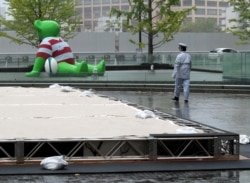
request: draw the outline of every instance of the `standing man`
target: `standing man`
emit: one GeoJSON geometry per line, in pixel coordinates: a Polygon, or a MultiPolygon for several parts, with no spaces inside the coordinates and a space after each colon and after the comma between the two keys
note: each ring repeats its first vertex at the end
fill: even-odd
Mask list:
{"type": "Polygon", "coordinates": [[[191,58],[190,54],[186,53],[187,45],[182,43],[179,43],[179,49],[180,53],[177,56],[175,61],[174,68],[172,76],[175,80],[174,98],[172,98],[172,100],[179,101],[180,91],[183,86],[184,99],[184,103],[188,103],[189,91],[190,78],[191,66],[191,58]]]}

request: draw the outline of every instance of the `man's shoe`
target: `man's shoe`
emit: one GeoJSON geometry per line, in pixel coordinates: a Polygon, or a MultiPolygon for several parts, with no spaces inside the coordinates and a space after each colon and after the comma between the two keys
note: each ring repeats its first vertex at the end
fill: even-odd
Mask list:
{"type": "Polygon", "coordinates": [[[179,97],[175,97],[173,98],[172,99],[172,100],[179,101],[179,97]]]}
{"type": "Polygon", "coordinates": [[[184,100],[185,103],[188,103],[188,100],[184,100]]]}

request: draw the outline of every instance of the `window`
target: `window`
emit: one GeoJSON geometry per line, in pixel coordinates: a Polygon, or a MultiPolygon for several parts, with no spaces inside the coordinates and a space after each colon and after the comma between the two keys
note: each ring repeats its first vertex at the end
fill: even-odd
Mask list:
{"type": "Polygon", "coordinates": [[[224,24],[226,23],[224,23],[225,19],[224,18],[220,18],[219,21],[219,25],[222,26],[224,24]]]}
{"type": "Polygon", "coordinates": [[[195,11],[195,14],[198,15],[205,15],[205,9],[201,9],[197,8],[195,11]]]}
{"type": "Polygon", "coordinates": [[[195,0],[195,5],[198,6],[205,6],[205,1],[203,0],[195,0]]]}
{"type": "Polygon", "coordinates": [[[102,4],[110,4],[110,0],[102,0],[102,4]]]}
{"type": "Polygon", "coordinates": [[[207,12],[208,15],[217,15],[217,10],[215,9],[208,9],[207,12]]]}
{"type": "Polygon", "coordinates": [[[217,7],[217,2],[215,1],[207,1],[207,6],[210,7],[217,7]]]}
{"type": "Polygon", "coordinates": [[[223,7],[222,9],[219,9],[219,15],[221,15],[225,14],[225,10],[226,11],[223,7]]]}
{"type": "Polygon", "coordinates": [[[219,6],[222,7],[228,7],[228,4],[230,3],[226,2],[219,2],[219,6]]]}
{"type": "Polygon", "coordinates": [[[210,22],[211,22],[215,25],[217,25],[217,18],[208,18],[207,21],[210,22]]]}
{"type": "Polygon", "coordinates": [[[76,0],[75,3],[76,1],[76,5],[82,5],[82,0],[76,0]]]}
{"type": "Polygon", "coordinates": [[[85,8],[84,9],[84,17],[85,19],[92,18],[92,12],[91,7],[87,7],[85,8]]]}
{"type": "Polygon", "coordinates": [[[102,16],[109,16],[110,12],[110,7],[109,6],[105,6],[103,7],[102,8],[102,16]]]}
{"type": "Polygon", "coordinates": [[[129,11],[129,6],[127,5],[123,5],[122,7],[121,5],[121,10],[124,11],[129,11]]]}
{"type": "Polygon", "coordinates": [[[183,6],[192,6],[192,0],[183,0],[183,6]]]}
{"type": "Polygon", "coordinates": [[[119,10],[120,9],[119,6],[112,6],[112,8],[119,10]]]}
{"type": "Polygon", "coordinates": [[[200,18],[196,17],[195,20],[195,22],[204,22],[206,20],[204,18],[200,18]]]}
{"type": "Polygon", "coordinates": [[[97,21],[93,21],[94,27],[97,27],[98,26],[98,22],[97,21]]]}
{"type": "Polygon", "coordinates": [[[84,30],[89,31],[91,31],[92,30],[92,26],[91,21],[85,21],[84,24],[84,30]]]}
{"type": "Polygon", "coordinates": [[[102,16],[100,14],[101,10],[100,12],[100,7],[93,7],[93,18],[98,18],[102,16]]]}
{"type": "Polygon", "coordinates": [[[77,8],[75,9],[78,15],[81,16],[82,16],[82,10],[84,9],[80,8],[77,8]]]}
{"type": "Polygon", "coordinates": [[[119,4],[120,2],[120,0],[112,0],[112,4],[119,4]]]}
{"type": "Polygon", "coordinates": [[[84,0],[84,5],[91,5],[91,0],[84,0]]]}
{"type": "Polygon", "coordinates": [[[100,5],[101,3],[101,1],[99,0],[93,0],[93,4],[96,5],[100,5]]]}

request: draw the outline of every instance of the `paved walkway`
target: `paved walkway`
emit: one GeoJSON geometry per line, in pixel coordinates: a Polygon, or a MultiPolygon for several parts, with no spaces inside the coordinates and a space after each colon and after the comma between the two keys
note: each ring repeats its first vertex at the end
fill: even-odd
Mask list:
{"type": "MultiPolygon", "coordinates": [[[[68,82],[66,81],[82,82],[86,81],[87,82],[94,82],[98,81],[105,82],[158,82],[169,82],[173,83],[174,81],[171,75],[173,70],[158,70],[152,71],[148,70],[131,70],[127,71],[123,70],[121,71],[106,71],[104,76],[94,77],[96,76],[80,77],[58,76],[50,76],[46,73],[41,73],[40,77],[26,77],[24,73],[20,72],[16,72],[6,73],[4,72],[0,73],[0,82],[54,82],[63,81],[68,82]]],[[[193,71],[191,75],[191,81],[196,82],[204,82],[202,83],[211,82],[223,82],[222,73],[199,72],[193,71]]]]}

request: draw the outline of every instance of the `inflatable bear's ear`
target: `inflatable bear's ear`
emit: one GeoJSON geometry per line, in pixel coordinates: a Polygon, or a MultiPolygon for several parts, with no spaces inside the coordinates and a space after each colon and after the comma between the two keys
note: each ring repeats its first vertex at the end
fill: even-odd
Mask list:
{"type": "Polygon", "coordinates": [[[41,27],[42,21],[38,20],[35,20],[34,24],[35,28],[39,31],[41,31],[41,27]]]}
{"type": "Polygon", "coordinates": [[[39,41],[42,41],[43,37],[42,32],[42,21],[38,20],[35,20],[34,25],[36,30],[37,30],[39,38],[39,41]]]}

